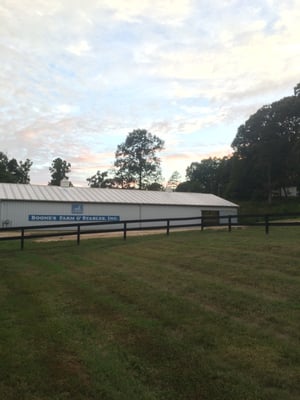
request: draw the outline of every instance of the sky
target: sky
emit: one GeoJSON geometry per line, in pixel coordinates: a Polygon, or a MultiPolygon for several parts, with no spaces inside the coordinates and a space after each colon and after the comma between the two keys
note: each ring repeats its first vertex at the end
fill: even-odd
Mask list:
{"type": "Polygon", "coordinates": [[[184,182],[186,168],[193,162],[210,157],[224,157],[232,152],[231,144],[240,125],[262,106],[293,94],[293,89],[300,80],[300,0],[75,0],[0,0],[0,151],[19,161],[28,158],[33,161],[30,174],[32,184],[47,184],[51,180],[49,169],[53,160],[58,157],[71,163],[70,179],[75,186],[87,186],[86,179],[98,172],[113,168],[117,146],[125,141],[127,135],[135,129],[145,129],[165,141],[164,150],[160,153],[163,176],[166,182],[174,171],[179,171],[184,182]]]}

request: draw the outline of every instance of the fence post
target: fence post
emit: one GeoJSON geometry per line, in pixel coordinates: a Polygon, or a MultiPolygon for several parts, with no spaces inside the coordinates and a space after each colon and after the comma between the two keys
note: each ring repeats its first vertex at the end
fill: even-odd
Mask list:
{"type": "Polygon", "coordinates": [[[126,240],[127,236],[127,224],[128,223],[124,222],[123,237],[124,240],[126,240]]]}
{"type": "Polygon", "coordinates": [[[80,226],[78,223],[77,228],[77,245],[81,244],[80,243],[80,226]]]}
{"type": "Polygon", "coordinates": [[[231,216],[229,216],[228,219],[228,232],[231,232],[232,225],[231,216]]]}
{"type": "Polygon", "coordinates": [[[170,229],[170,221],[168,218],[167,223],[167,230],[166,234],[169,235],[170,229]]]}
{"type": "Polygon", "coordinates": [[[267,215],[265,215],[265,233],[268,234],[269,234],[269,216],[267,215]]]}
{"type": "Polygon", "coordinates": [[[25,249],[24,248],[24,228],[21,228],[21,250],[25,249]]]}

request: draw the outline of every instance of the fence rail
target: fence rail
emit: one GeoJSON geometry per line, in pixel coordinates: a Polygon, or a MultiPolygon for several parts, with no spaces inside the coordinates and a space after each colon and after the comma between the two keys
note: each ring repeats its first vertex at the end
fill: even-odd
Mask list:
{"type": "Polygon", "coordinates": [[[287,213],[285,214],[270,214],[260,215],[256,214],[230,215],[219,216],[218,219],[223,222],[216,224],[214,216],[184,217],[156,219],[131,220],[104,222],[72,223],[65,224],[37,225],[0,228],[0,241],[20,240],[21,250],[23,250],[25,240],[32,239],[68,236],[76,236],[77,245],[79,245],[81,236],[87,234],[122,232],[124,241],[127,239],[127,233],[133,231],[165,230],[169,236],[171,229],[198,227],[202,230],[207,226],[211,227],[222,226],[226,228],[230,233],[233,226],[263,226],[266,234],[269,234],[270,227],[285,226],[300,226],[300,220],[283,220],[287,218],[300,218],[300,213],[287,213]],[[12,233],[14,232],[19,233],[15,235],[11,234],[5,235],[7,233],[12,233]],[[67,229],[61,232],[62,227],[67,229]],[[42,231],[38,234],[34,231],[42,231]],[[58,229],[61,231],[52,231],[58,229]]]}

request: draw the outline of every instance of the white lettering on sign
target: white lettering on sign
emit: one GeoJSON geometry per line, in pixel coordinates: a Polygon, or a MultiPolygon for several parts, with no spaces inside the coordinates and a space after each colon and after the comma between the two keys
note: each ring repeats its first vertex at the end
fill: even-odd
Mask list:
{"type": "Polygon", "coordinates": [[[104,215],[106,216],[100,215],[102,216],[96,215],[35,215],[31,214],[28,216],[28,220],[34,222],[57,222],[55,221],[62,222],[116,222],[120,221],[120,216],[114,216],[108,215],[110,216],[104,215]]]}

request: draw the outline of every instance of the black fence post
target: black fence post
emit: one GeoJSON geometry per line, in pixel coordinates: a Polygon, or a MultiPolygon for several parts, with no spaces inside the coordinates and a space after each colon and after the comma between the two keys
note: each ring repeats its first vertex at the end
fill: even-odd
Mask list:
{"type": "Polygon", "coordinates": [[[80,243],[80,224],[78,224],[77,227],[77,245],[81,244],[80,243]]]}
{"type": "Polygon", "coordinates": [[[268,234],[269,234],[269,216],[267,215],[265,215],[265,233],[268,234]]]}
{"type": "Polygon", "coordinates": [[[170,221],[171,220],[167,219],[167,230],[166,234],[169,235],[170,229],[170,221]]]}
{"type": "MultiPolygon", "coordinates": [[[[81,226],[103,226],[111,223],[103,222],[78,224],[37,225],[32,226],[4,228],[0,228],[1,236],[0,241],[7,240],[20,240],[20,249],[23,250],[25,246],[25,240],[29,239],[45,237],[64,236],[73,236],[77,235],[77,244],[80,245],[81,236],[89,231],[81,231],[81,226]],[[30,230],[43,229],[47,228],[52,229],[56,227],[60,229],[63,227],[72,227],[71,231],[59,233],[58,232],[37,234],[33,232],[26,235],[26,230],[30,230]],[[13,230],[17,235],[11,235],[3,236],[2,232],[8,232],[13,230]]],[[[123,232],[124,241],[127,239],[127,231],[136,230],[133,228],[128,228],[127,224],[135,223],[136,225],[139,221],[141,225],[137,230],[157,229],[166,230],[166,234],[169,235],[171,228],[188,227],[201,227],[202,232],[212,218],[201,215],[200,217],[185,217],[138,220],[116,221],[110,222],[118,227],[109,229],[96,229],[95,232],[123,232]],[[198,221],[187,225],[188,220],[198,221]],[[152,221],[154,224],[161,223],[158,227],[157,225],[149,226],[152,221]],[[174,225],[172,221],[177,221],[174,225]],[[166,225],[161,224],[166,221],[166,225]],[[182,224],[178,221],[183,221],[182,224]]],[[[279,221],[274,222],[274,217],[292,217],[290,216],[300,217],[300,213],[290,213],[286,214],[253,214],[237,215],[233,214],[220,217],[221,218],[228,218],[227,224],[222,224],[228,227],[228,231],[231,232],[233,227],[238,224],[246,226],[258,226],[265,227],[265,234],[268,235],[271,227],[276,226],[300,226],[300,222],[296,221],[289,222],[279,221]],[[249,218],[257,218],[254,222],[249,218]]]]}
{"type": "Polygon", "coordinates": [[[25,249],[24,248],[24,228],[21,228],[21,250],[25,249]]]}
{"type": "Polygon", "coordinates": [[[127,224],[125,221],[124,223],[123,238],[125,241],[127,237],[127,224]]]}

